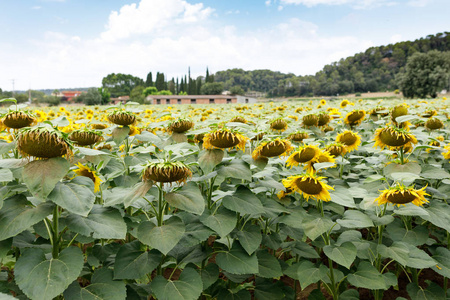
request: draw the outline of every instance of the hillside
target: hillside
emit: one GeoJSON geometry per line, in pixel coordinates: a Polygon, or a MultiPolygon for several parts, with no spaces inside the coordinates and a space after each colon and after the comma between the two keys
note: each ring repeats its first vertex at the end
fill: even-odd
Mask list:
{"type": "Polygon", "coordinates": [[[406,64],[408,58],[415,52],[427,52],[431,50],[450,51],[450,31],[433,35],[413,41],[409,41],[369,48],[365,52],[359,53],[328,65],[314,75],[306,76],[299,76],[266,70],[245,71],[241,69],[231,69],[224,71],[220,71],[215,74],[215,80],[224,84],[225,90],[234,86],[240,86],[247,91],[267,92],[269,96],[298,96],[331,95],[354,93],[375,92],[398,89],[395,78],[406,64]]]}

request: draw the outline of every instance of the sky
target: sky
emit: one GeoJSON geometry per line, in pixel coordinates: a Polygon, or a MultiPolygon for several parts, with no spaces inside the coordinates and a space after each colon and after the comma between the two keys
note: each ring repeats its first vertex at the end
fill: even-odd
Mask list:
{"type": "Polygon", "coordinates": [[[204,75],[207,67],[211,73],[232,68],[241,68],[245,70],[266,69],[299,75],[311,75],[321,70],[323,66],[363,51],[370,47],[416,39],[440,32],[450,31],[450,0],[202,0],[0,0],[0,88],[7,91],[16,90],[39,89],[54,89],[101,86],[102,78],[111,73],[125,73],[145,79],[148,73],[163,72],[168,78],[184,76],[190,66],[192,77],[204,75]]]}

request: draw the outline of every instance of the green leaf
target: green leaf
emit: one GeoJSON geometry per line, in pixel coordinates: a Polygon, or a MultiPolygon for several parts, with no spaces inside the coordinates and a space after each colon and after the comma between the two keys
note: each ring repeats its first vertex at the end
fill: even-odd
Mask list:
{"type": "Polygon", "coordinates": [[[215,166],[222,162],[222,160],[224,156],[224,151],[220,149],[205,149],[201,151],[200,152],[198,156],[198,162],[201,169],[203,170],[204,174],[208,174],[209,173],[213,170],[215,166]]]}
{"type": "Polygon", "coordinates": [[[235,228],[237,220],[236,218],[236,214],[224,208],[219,208],[216,214],[212,215],[210,211],[206,210],[200,218],[200,222],[214,231],[222,237],[224,237],[227,235],[235,228]]]}
{"type": "Polygon", "coordinates": [[[407,260],[405,265],[414,268],[420,269],[429,268],[435,266],[437,263],[434,259],[429,256],[426,252],[412,245],[408,244],[407,244],[409,248],[409,256],[407,260]]]}
{"type": "Polygon", "coordinates": [[[378,252],[381,256],[385,258],[389,258],[393,259],[399,263],[403,265],[406,265],[407,260],[409,256],[409,249],[408,245],[402,242],[395,242],[389,247],[388,247],[384,245],[378,245],[378,252]]]}
{"type": "Polygon", "coordinates": [[[260,245],[262,240],[262,236],[260,227],[255,225],[246,225],[242,231],[238,231],[236,234],[237,238],[238,238],[240,243],[245,250],[250,256],[260,245]]]}
{"type": "Polygon", "coordinates": [[[150,285],[152,290],[155,295],[157,299],[164,300],[194,300],[198,299],[201,294],[203,287],[202,281],[200,276],[194,269],[190,268],[186,268],[180,275],[179,280],[175,281],[165,279],[163,276],[159,275],[153,279],[150,285]]]}
{"type": "Polygon", "coordinates": [[[386,285],[385,281],[383,277],[373,265],[366,261],[362,261],[359,265],[357,270],[354,274],[349,274],[347,278],[348,282],[354,286],[360,288],[365,288],[374,290],[379,289],[385,289],[386,285]]]}
{"type": "Polygon", "coordinates": [[[39,199],[45,199],[49,195],[56,185],[68,172],[70,168],[69,162],[65,159],[61,157],[58,157],[45,160],[38,160],[32,161],[25,165],[22,174],[24,182],[32,194],[39,199]]]}
{"type": "Polygon", "coordinates": [[[254,291],[255,297],[255,299],[262,300],[280,300],[285,299],[287,298],[283,290],[284,287],[282,282],[278,281],[274,283],[273,284],[271,280],[264,280],[257,278],[256,281],[256,286],[254,291]]]}
{"type": "Polygon", "coordinates": [[[138,241],[133,241],[133,242],[123,245],[119,250],[116,255],[114,267],[114,279],[138,279],[153,271],[159,264],[161,262],[162,256],[159,252],[155,250],[149,251],[141,251],[141,243],[138,241]]]}
{"type": "Polygon", "coordinates": [[[100,156],[105,155],[103,156],[108,156],[111,154],[97,150],[84,147],[79,147],[75,146],[74,148],[81,154],[87,156],[100,156]]]}
{"type": "Polygon", "coordinates": [[[117,127],[113,129],[112,134],[113,141],[118,145],[123,142],[128,135],[130,131],[130,128],[127,126],[123,126],[121,127],[117,127]]]}
{"type": "Polygon", "coordinates": [[[335,191],[330,192],[331,201],[335,203],[339,204],[343,206],[352,208],[356,208],[356,205],[352,196],[347,189],[340,187],[336,187],[335,191]]]}
{"type": "Polygon", "coordinates": [[[165,198],[169,204],[175,207],[198,215],[202,214],[205,208],[205,201],[202,194],[199,189],[196,183],[189,182],[181,188],[175,192],[167,193],[165,198]]]}
{"type": "Polygon", "coordinates": [[[18,299],[8,294],[0,293],[0,300],[16,300],[18,299]]]}
{"type": "Polygon", "coordinates": [[[401,172],[412,173],[418,175],[420,174],[421,170],[421,168],[419,164],[414,162],[409,162],[407,163],[402,165],[394,163],[390,164],[389,164],[384,168],[383,173],[387,176],[388,176],[392,173],[401,172]]]}
{"type": "Polygon", "coordinates": [[[94,271],[91,281],[90,285],[83,288],[80,287],[77,281],[73,282],[69,287],[64,293],[64,299],[67,300],[121,300],[126,299],[126,284],[122,281],[113,281],[113,271],[105,267],[103,267],[94,271]]]}
{"type": "Polygon", "coordinates": [[[267,250],[260,250],[255,254],[257,255],[259,272],[257,275],[258,276],[266,278],[277,278],[282,276],[283,274],[279,261],[272,255],[267,252],[267,250]]]}
{"type": "Polygon", "coordinates": [[[437,265],[433,266],[432,269],[439,274],[445,277],[450,278],[450,250],[447,249],[443,247],[438,247],[436,250],[436,254],[432,256],[433,259],[437,261],[437,265]]]}
{"type": "Polygon", "coordinates": [[[71,214],[67,216],[67,226],[72,231],[87,236],[91,236],[97,239],[124,239],[127,231],[126,223],[124,221],[119,211],[111,207],[103,207],[97,204],[93,206],[91,211],[87,217],[80,216],[75,214],[71,214]]]}
{"type": "Polygon", "coordinates": [[[416,285],[416,284],[412,282],[407,285],[407,290],[408,294],[411,298],[411,300],[441,300],[446,299],[446,294],[444,290],[437,284],[433,282],[429,282],[429,286],[425,289],[416,285]]]}
{"type": "Polygon", "coordinates": [[[217,299],[224,300],[251,300],[251,296],[250,292],[244,289],[238,290],[237,291],[228,289],[221,289],[217,296],[217,299]]]}
{"type": "Polygon", "coordinates": [[[315,283],[322,280],[325,280],[327,276],[328,268],[321,264],[319,268],[309,261],[301,261],[301,262],[294,264],[287,269],[283,272],[288,276],[292,278],[300,281],[301,288],[304,289],[311,284],[315,283]]]}
{"type": "Polygon", "coordinates": [[[428,179],[437,179],[441,180],[443,179],[450,178],[450,174],[446,172],[443,168],[434,167],[429,165],[427,165],[424,169],[422,173],[421,174],[420,173],[421,177],[428,179]]]}
{"type": "Polygon", "coordinates": [[[347,228],[365,228],[374,226],[373,222],[372,221],[369,216],[360,211],[356,210],[347,210],[344,214],[344,218],[342,219],[338,219],[337,222],[340,225],[347,228]]]}
{"type": "Polygon", "coordinates": [[[183,236],[185,231],[185,226],[181,219],[175,216],[173,216],[165,222],[162,226],[158,226],[150,221],[146,221],[140,224],[137,230],[137,236],[140,241],[145,244],[160,251],[165,255],[172,249],[175,247],[175,246],[183,236]]]}
{"type": "MultiPolygon", "coordinates": [[[[344,300],[360,300],[359,294],[358,290],[352,289],[350,289],[343,292],[343,293],[339,295],[339,299],[344,300]]],[[[396,299],[398,300],[398,298],[396,299]]]]}
{"type": "Polygon", "coordinates": [[[322,234],[326,232],[332,228],[335,223],[331,220],[329,218],[315,217],[313,216],[309,216],[303,220],[302,225],[306,235],[312,240],[314,240],[322,234]]]}
{"type": "Polygon", "coordinates": [[[14,178],[12,171],[8,169],[0,169],[0,182],[9,182],[15,179],[14,178]]]}
{"type": "Polygon", "coordinates": [[[352,242],[345,242],[339,246],[335,245],[328,245],[323,248],[325,254],[331,259],[335,262],[349,269],[351,265],[356,258],[357,249],[352,242]]]}
{"type": "Polygon", "coordinates": [[[86,186],[86,183],[83,184],[83,181],[89,181],[89,183],[93,183],[91,179],[87,177],[76,177],[68,183],[62,183],[58,182],[52,192],[48,195],[48,199],[52,201],[56,204],[67,210],[72,213],[87,217],[87,216],[94,205],[95,200],[95,196],[91,190],[91,189],[86,186]]]}
{"type": "Polygon", "coordinates": [[[82,251],[76,247],[70,247],[62,250],[58,258],[46,259],[43,249],[25,249],[18,260],[15,266],[15,279],[17,284],[26,295],[34,300],[45,299],[52,299],[62,293],[79,275],[82,269],[84,261],[82,251]]]}
{"type": "Polygon", "coordinates": [[[17,235],[32,226],[41,221],[52,213],[54,205],[53,203],[49,202],[42,203],[35,207],[31,205],[23,195],[16,195],[4,201],[2,209],[0,211],[0,241],[17,235]]]}
{"type": "Polygon", "coordinates": [[[216,184],[218,184],[226,178],[232,178],[246,180],[250,180],[252,176],[252,173],[247,163],[239,159],[233,159],[229,165],[227,165],[223,166],[218,169],[218,177],[222,177],[222,180],[217,180],[216,184]]]}
{"type": "Polygon", "coordinates": [[[250,191],[246,186],[240,185],[237,189],[233,195],[224,197],[222,201],[223,205],[228,209],[242,214],[258,215],[264,212],[264,208],[260,200],[256,197],[254,193],[250,191]]]}
{"type": "Polygon", "coordinates": [[[394,210],[395,214],[399,215],[410,216],[424,216],[429,215],[429,214],[425,208],[417,206],[411,203],[409,203],[407,204],[398,208],[394,210]]]}
{"type": "Polygon", "coordinates": [[[217,281],[220,273],[219,268],[216,263],[209,263],[205,268],[201,270],[201,276],[203,284],[203,290],[207,290],[206,289],[217,281]]]}
{"type": "Polygon", "coordinates": [[[216,262],[220,268],[232,274],[242,275],[243,274],[255,274],[259,272],[258,261],[256,254],[248,255],[245,251],[239,244],[240,243],[235,242],[231,250],[227,252],[220,252],[216,257],[216,262]]]}
{"type": "Polygon", "coordinates": [[[446,204],[437,202],[438,201],[431,201],[429,205],[426,209],[429,215],[425,215],[421,216],[424,220],[426,220],[430,222],[434,225],[444,229],[449,232],[450,232],[450,206],[446,204]]]}

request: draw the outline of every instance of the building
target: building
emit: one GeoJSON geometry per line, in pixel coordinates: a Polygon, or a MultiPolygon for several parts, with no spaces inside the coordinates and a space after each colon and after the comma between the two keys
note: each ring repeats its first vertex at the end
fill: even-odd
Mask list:
{"type": "Polygon", "coordinates": [[[145,99],[151,104],[157,105],[162,104],[166,105],[181,104],[220,104],[243,103],[241,104],[250,103],[256,103],[258,99],[250,97],[235,95],[150,95],[145,99]]]}
{"type": "Polygon", "coordinates": [[[112,104],[116,105],[120,103],[124,104],[130,100],[130,97],[128,96],[120,96],[117,98],[111,98],[110,101],[112,104]]]}
{"type": "Polygon", "coordinates": [[[51,94],[54,96],[60,97],[62,102],[72,102],[74,98],[78,97],[79,96],[83,93],[86,93],[82,91],[62,91],[57,94],[51,94]]]}

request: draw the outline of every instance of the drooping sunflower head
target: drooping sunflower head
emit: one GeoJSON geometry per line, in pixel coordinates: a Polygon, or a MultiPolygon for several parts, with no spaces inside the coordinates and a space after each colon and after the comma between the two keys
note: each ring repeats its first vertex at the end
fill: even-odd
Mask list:
{"type": "Polygon", "coordinates": [[[437,112],[436,110],[429,110],[425,111],[422,115],[422,117],[427,118],[429,118],[434,116],[438,113],[437,112]]]}
{"type": "Polygon", "coordinates": [[[204,139],[205,135],[204,133],[198,133],[200,134],[196,134],[194,137],[194,142],[197,143],[202,143],[203,141],[203,137],[204,139]]]}
{"type": "Polygon", "coordinates": [[[79,129],[71,132],[69,136],[69,139],[79,145],[83,146],[87,146],[92,145],[101,141],[103,141],[102,133],[100,131],[87,129],[79,129]]]}
{"type": "Polygon", "coordinates": [[[108,114],[107,118],[110,122],[118,125],[127,126],[136,123],[136,116],[131,112],[123,110],[116,110],[108,114]]]}
{"type": "Polygon", "coordinates": [[[331,197],[328,190],[334,190],[334,188],[328,185],[321,180],[326,177],[318,177],[317,175],[310,173],[311,174],[306,174],[291,176],[286,179],[283,179],[282,182],[286,189],[290,189],[291,191],[300,193],[307,201],[311,198],[315,200],[321,200],[326,202],[331,201],[331,197]]]}
{"type": "Polygon", "coordinates": [[[308,133],[304,131],[295,131],[297,132],[291,133],[288,137],[288,139],[295,142],[301,142],[309,137],[308,133]]]}
{"type": "Polygon", "coordinates": [[[403,105],[398,105],[394,107],[391,112],[391,119],[394,124],[397,124],[396,118],[401,116],[406,115],[408,114],[408,110],[407,106],[403,105]]]}
{"type": "Polygon", "coordinates": [[[351,152],[357,149],[358,147],[361,143],[361,139],[359,135],[358,134],[348,130],[338,135],[336,139],[336,142],[344,145],[346,149],[346,152],[351,152]]]}
{"type": "Polygon", "coordinates": [[[100,123],[93,123],[95,124],[91,124],[91,128],[93,129],[100,130],[105,129],[109,126],[108,125],[100,123]]]}
{"type": "Polygon", "coordinates": [[[29,128],[23,128],[19,133],[17,139],[17,148],[22,155],[45,159],[48,158],[59,157],[71,154],[72,145],[66,134],[50,127],[35,127],[29,128]]]}
{"type": "Polygon", "coordinates": [[[78,176],[84,176],[90,178],[94,183],[94,192],[98,192],[100,189],[100,185],[102,181],[97,174],[97,170],[93,170],[87,166],[84,166],[80,163],[79,163],[75,166],[79,167],[77,169],[73,170],[78,176]]]}
{"type": "Polygon", "coordinates": [[[335,157],[337,157],[346,153],[346,148],[343,144],[339,143],[335,143],[328,145],[325,150],[331,155],[335,157]]]}
{"type": "Polygon", "coordinates": [[[421,206],[424,204],[430,202],[424,197],[430,195],[425,192],[425,186],[421,189],[417,190],[412,186],[407,187],[401,183],[397,183],[397,185],[381,191],[381,193],[378,198],[376,198],[374,202],[378,202],[378,205],[382,205],[386,203],[391,203],[398,206],[407,204],[408,203],[412,203],[417,206],[421,206]]]}
{"type": "Polygon", "coordinates": [[[322,127],[322,131],[326,133],[327,132],[335,131],[334,130],[334,128],[328,125],[326,125],[322,127]]]}
{"type": "Polygon", "coordinates": [[[303,124],[308,127],[311,126],[318,126],[319,119],[317,115],[315,114],[307,114],[309,115],[305,115],[302,120],[303,120],[303,124]]]}
{"type": "Polygon", "coordinates": [[[266,133],[264,132],[261,132],[257,133],[253,138],[252,136],[251,141],[261,141],[264,137],[266,133]]]}
{"type": "Polygon", "coordinates": [[[444,126],[443,122],[439,119],[432,117],[430,117],[425,123],[425,127],[429,130],[437,130],[443,128],[444,126]]]}
{"type": "Polygon", "coordinates": [[[345,100],[342,100],[340,104],[340,108],[344,108],[350,103],[347,99],[343,99],[345,100]]]}
{"type": "Polygon", "coordinates": [[[192,120],[184,118],[177,118],[169,123],[167,130],[169,132],[182,133],[186,132],[194,126],[194,122],[192,120]]]}
{"type": "Polygon", "coordinates": [[[6,114],[5,115],[3,119],[3,123],[7,128],[18,129],[30,126],[36,122],[36,118],[30,113],[23,111],[18,110],[20,111],[11,111],[6,114]]]}
{"type": "Polygon", "coordinates": [[[311,145],[304,145],[302,146],[301,146],[294,152],[290,155],[286,162],[286,166],[289,167],[297,166],[300,164],[304,164],[317,158],[321,151],[320,150],[317,146],[311,145]]]}
{"type": "Polygon", "coordinates": [[[239,132],[224,128],[221,128],[206,134],[203,139],[203,147],[206,149],[212,149],[217,148],[222,149],[233,148],[235,147],[240,150],[245,151],[245,145],[248,139],[241,134],[239,132]]]}
{"type": "Polygon", "coordinates": [[[267,158],[271,157],[284,156],[290,153],[293,149],[291,144],[289,140],[279,138],[275,138],[277,139],[266,141],[262,141],[258,146],[252,153],[252,159],[256,160],[261,157],[265,157],[267,158]]]}
{"type": "Polygon", "coordinates": [[[414,135],[411,134],[407,131],[403,129],[392,126],[387,126],[383,128],[378,128],[375,133],[375,143],[374,147],[380,147],[382,150],[386,147],[394,147],[396,148],[418,143],[414,135]]]}
{"type": "Polygon", "coordinates": [[[361,124],[361,123],[364,119],[366,114],[364,110],[353,110],[346,115],[344,122],[352,127],[361,124]]]}
{"type": "Polygon", "coordinates": [[[278,118],[270,122],[270,127],[272,130],[281,131],[285,131],[287,129],[288,125],[288,124],[285,120],[281,118],[278,118]]]}
{"type": "Polygon", "coordinates": [[[309,161],[306,166],[308,173],[312,173],[317,171],[316,170],[314,167],[314,164],[319,163],[331,163],[335,164],[336,160],[335,159],[329,152],[325,150],[325,151],[319,149],[319,153],[315,159],[309,161]]]}
{"type": "Polygon", "coordinates": [[[235,122],[242,123],[246,124],[248,122],[244,117],[240,116],[236,116],[234,117],[229,121],[231,122],[235,122]]]}
{"type": "Polygon", "coordinates": [[[330,122],[331,118],[330,114],[326,112],[322,112],[318,114],[318,126],[324,126],[328,124],[330,122]]]}
{"type": "Polygon", "coordinates": [[[169,183],[176,182],[180,184],[184,182],[189,178],[192,177],[192,173],[190,169],[183,163],[179,161],[174,162],[151,162],[146,165],[143,171],[142,177],[145,182],[150,180],[161,183],[169,183]]]}

